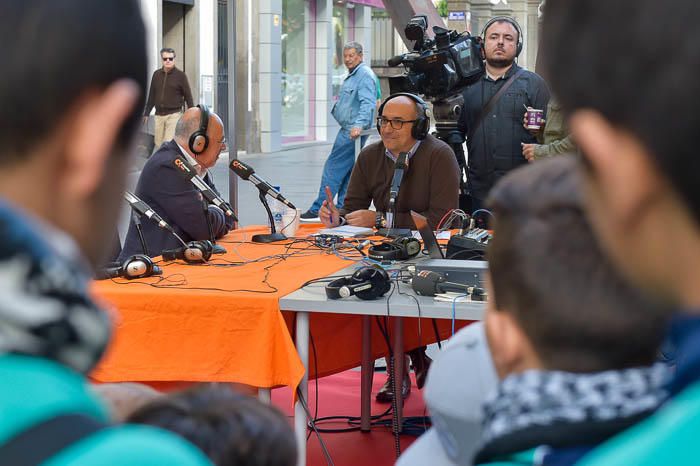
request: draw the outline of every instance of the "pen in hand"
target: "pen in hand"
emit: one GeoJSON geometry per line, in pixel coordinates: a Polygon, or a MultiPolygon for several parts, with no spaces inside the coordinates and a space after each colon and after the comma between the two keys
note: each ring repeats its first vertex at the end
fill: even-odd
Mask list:
{"type": "Polygon", "coordinates": [[[332,213],[333,211],[331,206],[333,205],[333,196],[329,186],[326,186],[325,189],[326,199],[327,205],[329,212],[329,221],[332,226],[333,224],[333,215],[332,213]]]}

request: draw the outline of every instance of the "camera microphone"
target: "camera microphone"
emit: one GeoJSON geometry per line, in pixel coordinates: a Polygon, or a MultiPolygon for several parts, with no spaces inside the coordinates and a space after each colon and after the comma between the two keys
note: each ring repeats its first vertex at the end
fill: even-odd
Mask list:
{"type": "Polygon", "coordinates": [[[389,67],[396,67],[402,64],[404,60],[405,56],[406,55],[398,55],[388,59],[387,63],[389,67]]]}
{"type": "Polygon", "coordinates": [[[411,65],[419,55],[415,53],[404,53],[406,54],[398,55],[394,56],[388,59],[387,64],[390,67],[395,67],[399,66],[403,64],[407,65],[411,65]]]}

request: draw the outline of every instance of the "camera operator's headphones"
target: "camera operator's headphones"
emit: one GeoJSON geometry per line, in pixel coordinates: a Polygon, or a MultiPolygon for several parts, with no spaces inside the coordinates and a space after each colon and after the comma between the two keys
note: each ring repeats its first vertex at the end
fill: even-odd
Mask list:
{"type": "Polygon", "coordinates": [[[389,242],[385,242],[375,246],[372,246],[368,249],[367,256],[371,259],[379,261],[398,261],[410,259],[418,254],[422,249],[420,241],[412,237],[399,237],[389,242]]]}
{"type": "Polygon", "coordinates": [[[391,281],[386,271],[379,267],[366,266],[358,269],[348,278],[345,277],[334,280],[326,285],[325,289],[327,297],[331,299],[345,298],[354,295],[363,300],[372,300],[377,299],[387,293],[391,287],[391,281]]]}
{"type": "Polygon", "coordinates": [[[120,277],[128,279],[135,279],[149,277],[153,275],[162,275],[162,269],[155,264],[150,257],[140,254],[129,256],[122,264],[113,265],[97,270],[94,277],[99,280],[115,278],[120,277]]]}
{"type": "Polygon", "coordinates": [[[199,241],[191,241],[187,243],[187,247],[183,247],[162,251],[162,256],[165,261],[171,261],[179,259],[191,264],[205,263],[211,258],[214,248],[210,240],[201,240],[199,241]]]}
{"type": "Polygon", "coordinates": [[[428,134],[430,127],[430,120],[431,114],[430,109],[426,102],[420,97],[411,93],[401,92],[390,95],[380,106],[378,110],[377,130],[381,135],[381,128],[380,117],[382,116],[385,105],[392,99],[399,96],[404,96],[408,97],[416,103],[420,113],[413,124],[411,131],[411,135],[415,140],[424,140],[428,134]]]}
{"type": "Polygon", "coordinates": [[[196,107],[200,109],[200,121],[199,128],[193,133],[191,135],[188,142],[189,148],[193,154],[200,154],[206,150],[209,144],[209,138],[207,135],[208,123],[210,114],[206,105],[200,104],[196,107]]]}
{"type": "Polygon", "coordinates": [[[507,16],[495,16],[488,21],[483,28],[481,33],[482,43],[485,44],[486,39],[485,34],[488,28],[495,23],[502,22],[506,22],[512,25],[516,29],[518,36],[518,41],[516,47],[516,59],[520,54],[523,47],[523,39],[522,30],[520,26],[514,18],[507,16]]]}

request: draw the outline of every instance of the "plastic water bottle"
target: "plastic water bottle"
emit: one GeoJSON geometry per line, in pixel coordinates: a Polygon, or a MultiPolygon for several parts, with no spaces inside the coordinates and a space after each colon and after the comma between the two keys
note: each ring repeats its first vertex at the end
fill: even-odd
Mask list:
{"type": "MultiPolygon", "coordinates": [[[[268,197],[268,201],[273,218],[275,226],[277,232],[280,233],[284,226],[283,221],[283,217],[286,209],[286,205],[274,198],[268,197]]],[[[280,186],[273,186],[273,188],[280,192],[280,186]]]]}

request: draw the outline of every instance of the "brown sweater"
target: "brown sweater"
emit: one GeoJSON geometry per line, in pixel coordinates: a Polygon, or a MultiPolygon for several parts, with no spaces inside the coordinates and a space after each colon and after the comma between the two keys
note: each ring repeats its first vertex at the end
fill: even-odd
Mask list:
{"type": "MultiPolygon", "coordinates": [[[[396,228],[407,228],[416,229],[409,212],[413,210],[427,217],[431,226],[435,228],[445,213],[458,206],[459,190],[459,169],[454,153],[448,145],[429,134],[422,142],[414,155],[410,159],[401,184],[396,204],[397,212],[394,223],[396,228]]],[[[372,200],[378,212],[386,212],[388,207],[389,193],[394,172],[394,162],[386,155],[384,143],[380,141],[366,146],[359,155],[352,172],[342,211],[342,215],[357,210],[368,209],[372,200]]]]}
{"type": "Polygon", "coordinates": [[[187,108],[194,106],[190,88],[186,74],[175,66],[168,74],[161,68],[155,71],[152,76],[149,92],[144,115],[148,116],[155,105],[156,111],[156,115],[166,115],[182,111],[184,102],[187,108]]]}

